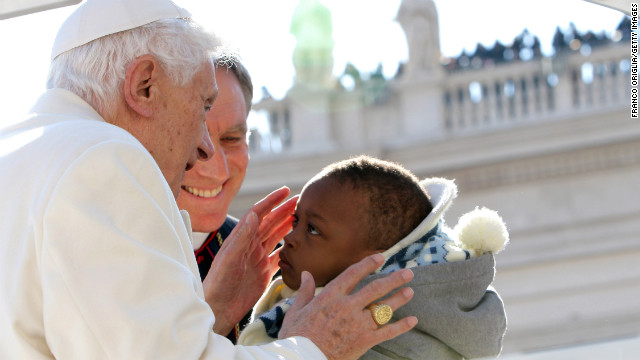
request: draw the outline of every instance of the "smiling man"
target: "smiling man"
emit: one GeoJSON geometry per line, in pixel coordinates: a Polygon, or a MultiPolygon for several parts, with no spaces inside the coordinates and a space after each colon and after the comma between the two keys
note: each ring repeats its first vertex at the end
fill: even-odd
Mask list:
{"type": "Polygon", "coordinates": [[[207,126],[215,151],[213,157],[207,161],[199,161],[186,175],[178,201],[179,207],[188,211],[191,217],[193,232],[209,233],[220,228],[227,218],[227,212],[231,202],[238,192],[245,177],[249,159],[249,153],[247,141],[247,115],[250,110],[253,88],[248,72],[238,61],[230,57],[223,57],[216,61],[216,77],[219,94],[213,109],[207,115],[207,126]]]}
{"type": "MultiPolygon", "coordinates": [[[[231,202],[238,192],[244,180],[249,160],[249,153],[247,141],[247,117],[252,105],[253,87],[249,73],[239,60],[229,55],[223,55],[215,61],[215,73],[219,94],[212,111],[207,114],[207,126],[215,151],[213,157],[207,161],[198,161],[193,168],[187,172],[177,203],[180,208],[188,211],[193,229],[193,245],[200,274],[203,281],[208,273],[212,263],[222,244],[239,221],[227,214],[231,202]]],[[[249,312],[233,328],[227,336],[233,343],[237,340],[240,329],[249,321],[249,312]]],[[[274,234],[281,237],[285,234],[274,234]]]]}

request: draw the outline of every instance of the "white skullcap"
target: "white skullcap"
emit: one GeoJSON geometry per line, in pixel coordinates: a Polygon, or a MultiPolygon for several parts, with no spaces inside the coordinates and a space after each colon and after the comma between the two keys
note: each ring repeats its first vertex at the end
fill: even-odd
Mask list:
{"type": "Polygon", "coordinates": [[[161,19],[174,18],[188,18],[192,15],[186,10],[176,5],[170,0],[87,0],[72,13],[61,26],[58,32],[52,49],[51,60],[62,53],[95,40],[101,37],[141,26],[161,19]]]}

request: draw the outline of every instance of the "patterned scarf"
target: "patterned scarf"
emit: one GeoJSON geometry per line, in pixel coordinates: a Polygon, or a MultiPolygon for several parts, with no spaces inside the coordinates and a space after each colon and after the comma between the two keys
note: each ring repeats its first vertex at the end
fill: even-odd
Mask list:
{"type": "Polygon", "coordinates": [[[385,264],[375,273],[388,274],[398,270],[452,261],[450,253],[455,252],[457,261],[460,257],[466,259],[470,259],[471,255],[467,250],[460,249],[444,230],[443,222],[441,219],[438,224],[418,240],[401,249],[396,253],[388,258],[385,264]]]}

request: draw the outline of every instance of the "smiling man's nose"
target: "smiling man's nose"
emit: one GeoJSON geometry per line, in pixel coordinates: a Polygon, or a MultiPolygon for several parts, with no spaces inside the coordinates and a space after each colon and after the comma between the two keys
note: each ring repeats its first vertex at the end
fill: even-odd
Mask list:
{"type": "Polygon", "coordinates": [[[230,177],[227,161],[226,154],[223,148],[218,144],[220,143],[216,141],[214,153],[209,159],[208,161],[200,163],[196,170],[199,175],[213,179],[218,182],[222,183],[230,177]]]}

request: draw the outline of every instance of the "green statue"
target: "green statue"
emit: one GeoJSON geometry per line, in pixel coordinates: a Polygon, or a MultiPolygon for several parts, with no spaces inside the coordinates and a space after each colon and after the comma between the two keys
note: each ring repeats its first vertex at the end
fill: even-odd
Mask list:
{"type": "Polygon", "coordinates": [[[327,85],[331,80],[333,61],[333,51],[334,43],[332,35],[332,16],[330,10],[317,0],[301,0],[294,12],[289,32],[297,38],[293,56],[293,61],[296,71],[296,81],[310,85],[327,85]]]}

